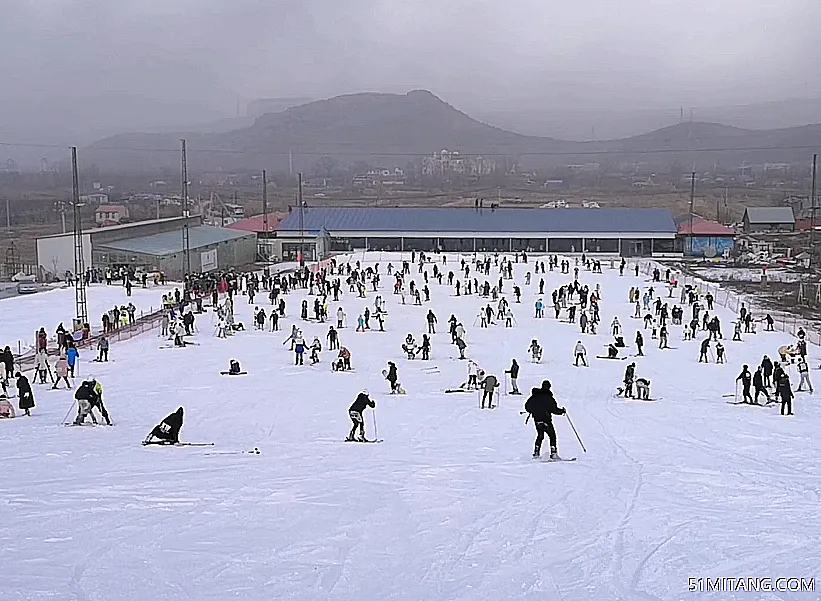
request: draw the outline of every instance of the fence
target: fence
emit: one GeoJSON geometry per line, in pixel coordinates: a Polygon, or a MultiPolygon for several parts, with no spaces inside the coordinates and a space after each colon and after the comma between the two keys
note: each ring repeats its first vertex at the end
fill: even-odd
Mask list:
{"type": "MultiPolygon", "coordinates": [[[[671,274],[675,275],[678,282],[678,286],[683,287],[689,284],[698,290],[700,294],[705,295],[709,292],[714,298],[715,305],[724,307],[737,314],[741,308],[742,304],[757,314],[769,314],[774,318],[774,330],[796,335],[800,328],[804,329],[807,341],[821,347],[821,333],[813,323],[805,319],[781,312],[774,312],[757,304],[748,297],[736,294],[715,284],[710,283],[700,278],[688,275],[678,270],[670,268],[671,274]]],[[[645,264],[643,271],[646,275],[651,276],[654,269],[658,268],[662,273],[670,267],[652,261],[645,264]]]]}

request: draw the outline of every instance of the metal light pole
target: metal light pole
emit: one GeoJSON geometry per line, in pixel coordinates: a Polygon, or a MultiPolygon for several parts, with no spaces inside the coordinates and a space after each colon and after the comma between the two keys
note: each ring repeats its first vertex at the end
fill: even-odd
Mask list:
{"type": "Polygon", "coordinates": [[[304,257],[304,212],[302,173],[298,173],[298,192],[299,214],[300,241],[299,250],[299,262],[300,268],[304,267],[305,262],[304,257]]]}
{"type": "Polygon", "coordinates": [[[693,253],[693,243],[694,233],[693,229],[694,225],[694,198],[695,190],[696,172],[694,171],[691,175],[690,205],[689,210],[689,253],[691,257],[693,253]]]}
{"type": "Polygon", "coordinates": [[[189,217],[188,200],[189,193],[188,186],[187,153],[185,139],[181,139],[181,153],[182,201],[182,214],[185,219],[183,226],[183,251],[184,257],[185,275],[191,275],[190,240],[188,217],[189,217]]]}
{"type": "Polygon", "coordinates": [[[81,207],[83,206],[80,202],[77,154],[77,147],[71,147],[72,163],[72,179],[73,229],[75,257],[75,300],[76,316],[73,331],[83,330],[84,324],[88,322],[87,301],[85,283],[85,270],[82,225],[81,207]]]}

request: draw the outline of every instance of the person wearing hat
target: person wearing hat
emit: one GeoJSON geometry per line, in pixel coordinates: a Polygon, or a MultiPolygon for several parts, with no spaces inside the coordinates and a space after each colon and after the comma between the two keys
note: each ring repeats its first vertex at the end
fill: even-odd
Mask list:
{"type": "Polygon", "coordinates": [[[743,389],[742,403],[746,403],[753,404],[753,399],[751,395],[750,387],[752,382],[752,376],[748,369],[748,365],[744,363],[741,374],[736,378],[736,382],[741,381],[743,389]]]}
{"type": "Polygon", "coordinates": [[[352,405],[349,408],[349,416],[352,422],[352,429],[345,441],[366,442],[363,414],[364,410],[368,407],[375,408],[375,402],[369,396],[368,390],[366,389],[359,393],[352,405]]]}
{"type": "Polygon", "coordinates": [[[557,452],[557,439],[555,429],[552,422],[552,415],[562,415],[566,414],[566,409],[558,406],[551,389],[551,383],[546,380],[542,382],[541,388],[533,388],[530,396],[525,405],[525,410],[533,418],[537,433],[533,455],[534,459],[540,457],[540,452],[545,433],[548,435],[550,446],[550,460],[562,460],[557,452]]]}

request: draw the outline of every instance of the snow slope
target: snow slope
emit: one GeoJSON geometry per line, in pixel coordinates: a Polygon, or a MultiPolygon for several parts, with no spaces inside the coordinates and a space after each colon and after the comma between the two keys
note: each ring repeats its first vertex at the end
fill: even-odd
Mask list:
{"type": "MultiPolygon", "coordinates": [[[[0,343],[11,346],[16,355],[19,340],[23,349],[34,346],[37,332],[41,327],[45,327],[50,339],[54,338],[56,329],[61,322],[67,330],[71,329],[72,320],[75,315],[75,289],[71,287],[63,287],[34,294],[0,300],[0,343]]],[[[152,286],[146,289],[137,286],[133,286],[131,298],[127,296],[124,288],[119,285],[92,284],[87,289],[87,302],[90,324],[94,332],[100,331],[102,314],[116,306],[127,305],[130,301],[136,308],[138,318],[141,312],[149,313],[162,307],[162,294],[175,290],[172,286],[152,286]]]]}
{"type": "MultiPolygon", "coordinates": [[[[0,422],[5,459],[0,495],[5,520],[0,531],[0,559],[7,568],[0,582],[0,599],[11,601],[273,600],[510,601],[560,600],[819,599],[819,593],[687,592],[688,577],[814,577],[821,562],[819,431],[821,412],[814,397],[798,392],[793,417],[780,417],[777,409],[727,405],[742,361],[754,365],[788,339],[781,333],[761,333],[740,343],[726,342],[729,365],[697,365],[698,343],[681,341],[680,328],[671,328],[672,350],[658,351],[647,336],[646,358],[637,359],[638,375],[651,378],[656,403],[613,398],[627,362],[591,359],[605,345],[612,316],[618,314],[630,342],[639,324],[627,302],[627,288],[645,279],[581,271],[581,280],[603,291],[601,334],[582,338],[591,357],[590,369],[572,367],[571,352],[580,335],[576,326],[533,317],[537,277],[516,306],[517,328],[473,328],[481,298],[452,296],[450,287],[431,284],[431,304],[403,307],[391,292],[386,254],[378,255],[389,313],[386,333],[341,331],[341,340],[352,350],[355,373],[330,373],[328,352],[317,367],[296,367],[284,341],[305,293],[287,295],[288,315],[279,333],[249,331],[224,341],[213,338],[210,313],[198,318],[200,346],[163,350],[153,334],[111,347],[114,363],[82,367],[100,380],[116,427],[66,428],[58,425],[73,401],[70,392],[36,388],[35,416],[0,422]],[[526,397],[502,396],[499,409],[481,411],[475,394],[442,394],[465,379],[466,366],[449,342],[446,320],[453,312],[467,326],[468,355],[501,377],[513,356],[521,363],[520,386],[524,392],[549,377],[560,404],[565,405],[589,452],[583,454],[565,418],[556,417],[560,454],[580,457],[576,463],[544,463],[530,458],[535,432],[519,413],[526,397]],[[350,425],[346,409],[365,386],[376,400],[380,445],[342,443],[350,425]],[[180,404],[186,411],[183,440],[217,442],[211,447],[143,448],[138,444],[151,427],[180,404]],[[404,359],[400,346],[409,331],[420,340],[428,307],[440,319],[430,364],[404,359]],[[390,396],[379,371],[395,360],[407,396],[390,396]],[[531,365],[526,349],[534,336],[546,347],[544,363],[531,365]],[[234,379],[217,375],[235,357],[251,375],[234,379]],[[222,454],[258,446],[262,455],[222,454]]],[[[342,302],[351,323],[375,294],[361,300],[346,292],[342,302]]],[[[324,336],[328,325],[302,322],[307,337],[324,336]]],[[[570,277],[548,272],[544,296],[570,277]]],[[[236,306],[247,327],[252,309],[241,296],[236,306]]],[[[26,314],[26,299],[2,305],[26,314]]],[[[730,314],[720,313],[725,331],[730,331],[730,314]]],[[[515,277],[523,282],[526,266],[518,264],[515,277]]],[[[373,435],[371,416],[366,413],[367,434],[373,435]]]]}

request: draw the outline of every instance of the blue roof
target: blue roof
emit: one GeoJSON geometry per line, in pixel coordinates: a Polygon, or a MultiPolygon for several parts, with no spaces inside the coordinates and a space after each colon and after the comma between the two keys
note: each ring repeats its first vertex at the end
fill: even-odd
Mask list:
{"type": "MultiPolygon", "coordinates": [[[[106,243],[98,245],[99,249],[163,256],[183,252],[183,246],[182,227],[178,230],[106,243]]],[[[256,234],[224,228],[205,226],[189,227],[189,246],[192,250],[198,248],[246,237],[252,237],[256,234]]]]}
{"type": "Polygon", "coordinates": [[[500,208],[495,210],[466,208],[382,208],[348,207],[317,207],[305,209],[301,229],[298,209],[294,209],[279,225],[278,232],[320,231],[326,229],[332,236],[335,232],[442,233],[466,233],[509,234],[523,233],[556,234],[581,233],[592,235],[626,233],[637,234],[676,234],[677,228],[670,211],[665,209],[625,208],[560,208],[556,209],[500,208]]]}

